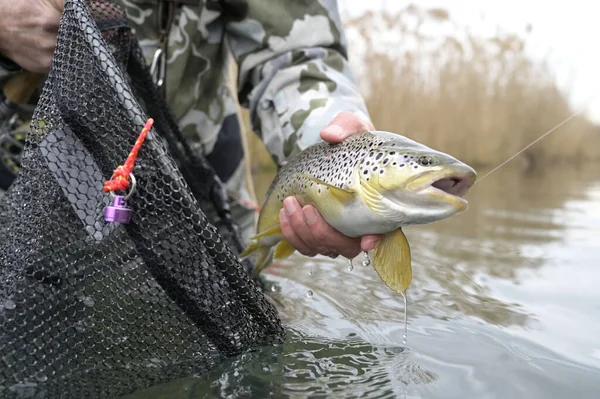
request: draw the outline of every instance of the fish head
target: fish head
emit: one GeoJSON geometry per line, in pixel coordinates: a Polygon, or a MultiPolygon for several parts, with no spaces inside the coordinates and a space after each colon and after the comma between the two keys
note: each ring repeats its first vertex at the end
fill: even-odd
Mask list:
{"type": "Polygon", "coordinates": [[[399,135],[385,132],[377,132],[378,136],[384,138],[379,140],[379,144],[372,147],[368,155],[363,159],[357,172],[360,177],[362,190],[369,206],[383,215],[402,222],[402,225],[424,224],[444,219],[467,209],[468,203],[464,197],[475,182],[477,177],[476,170],[448,154],[438,151],[399,135]]]}

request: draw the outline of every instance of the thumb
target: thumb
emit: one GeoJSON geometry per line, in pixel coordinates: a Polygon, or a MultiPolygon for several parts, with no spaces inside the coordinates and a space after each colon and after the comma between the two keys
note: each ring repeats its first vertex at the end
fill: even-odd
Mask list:
{"type": "Polygon", "coordinates": [[[342,141],[352,134],[361,133],[375,129],[370,121],[364,120],[355,114],[347,111],[339,114],[321,131],[321,139],[330,143],[337,143],[342,141]]]}

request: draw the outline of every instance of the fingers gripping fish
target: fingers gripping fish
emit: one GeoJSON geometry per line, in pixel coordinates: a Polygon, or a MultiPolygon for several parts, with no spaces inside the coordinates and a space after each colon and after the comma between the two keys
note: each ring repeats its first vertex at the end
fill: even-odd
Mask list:
{"type": "Polygon", "coordinates": [[[370,234],[385,235],[374,250],[373,266],[386,285],[395,292],[405,294],[412,277],[410,247],[402,230],[403,226],[426,224],[447,218],[465,210],[468,204],[463,197],[476,180],[476,173],[472,168],[449,155],[432,149],[398,134],[380,131],[375,131],[351,136],[339,144],[317,143],[292,158],[279,170],[268,191],[259,216],[256,234],[241,255],[245,257],[255,253],[257,257],[255,273],[259,273],[275,259],[283,259],[292,254],[294,249],[284,238],[279,223],[279,213],[287,196],[295,196],[302,206],[310,204],[316,207],[330,225],[349,237],[358,237],[370,234]]]}

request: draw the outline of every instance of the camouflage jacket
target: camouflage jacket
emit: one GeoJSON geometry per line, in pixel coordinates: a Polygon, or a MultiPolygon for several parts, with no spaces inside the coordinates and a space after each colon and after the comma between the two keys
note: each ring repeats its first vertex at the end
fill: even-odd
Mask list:
{"type": "MultiPolygon", "coordinates": [[[[166,55],[166,100],[187,140],[205,154],[228,189],[247,200],[243,162],[244,157],[235,98],[228,83],[229,64],[232,56],[238,66],[237,84],[239,104],[249,109],[252,128],[262,139],[276,163],[281,164],[291,155],[320,140],[319,133],[340,111],[353,111],[368,120],[367,110],[347,63],[346,42],[336,0],[167,0],[174,5],[166,55]]],[[[162,0],[117,0],[125,9],[148,63],[152,62],[160,43],[160,23],[165,13],[162,0]]],[[[231,206],[246,234],[254,219],[250,211],[235,200],[231,206]]]]}

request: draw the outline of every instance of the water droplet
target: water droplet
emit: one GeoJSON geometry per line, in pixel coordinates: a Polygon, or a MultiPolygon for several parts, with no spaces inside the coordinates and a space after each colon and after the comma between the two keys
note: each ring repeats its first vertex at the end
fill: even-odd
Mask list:
{"type": "Polygon", "coordinates": [[[401,294],[403,298],[404,302],[404,326],[405,328],[403,336],[403,344],[406,345],[407,341],[408,326],[407,319],[407,297],[406,292],[405,294],[401,294]]]}
{"type": "Polygon", "coordinates": [[[309,275],[313,275],[313,266],[311,263],[309,270],[309,275]]]}
{"type": "Polygon", "coordinates": [[[43,383],[44,382],[48,380],[48,377],[46,375],[42,374],[38,374],[36,377],[36,378],[38,381],[43,383]]]}
{"type": "Polygon", "coordinates": [[[278,291],[277,290],[277,287],[274,283],[271,287],[271,291],[274,292],[278,291]]]}
{"type": "Polygon", "coordinates": [[[11,310],[16,308],[16,306],[15,302],[11,300],[6,300],[4,304],[4,308],[7,309],[11,310]]]}
{"type": "Polygon", "coordinates": [[[354,268],[352,259],[350,259],[349,262],[348,271],[353,271],[354,268]]]}
{"type": "Polygon", "coordinates": [[[92,297],[85,297],[83,300],[83,304],[86,306],[90,307],[94,306],[95,302],[92,297]]]}
{"type": "Polygon", "coordinates": [[[308,290],[307,294],[306,294],[308,298],[312,298],[313,297],[313,293],[312,290],[308,290]]]}
{"type": "Polygon", "coordinates": [[[362,263],[362,264],[364,267],[368,267],[371,263],[371,261],[368,252],[365,251],[364,254],[365,254],[365,258],[362,263]]]}

